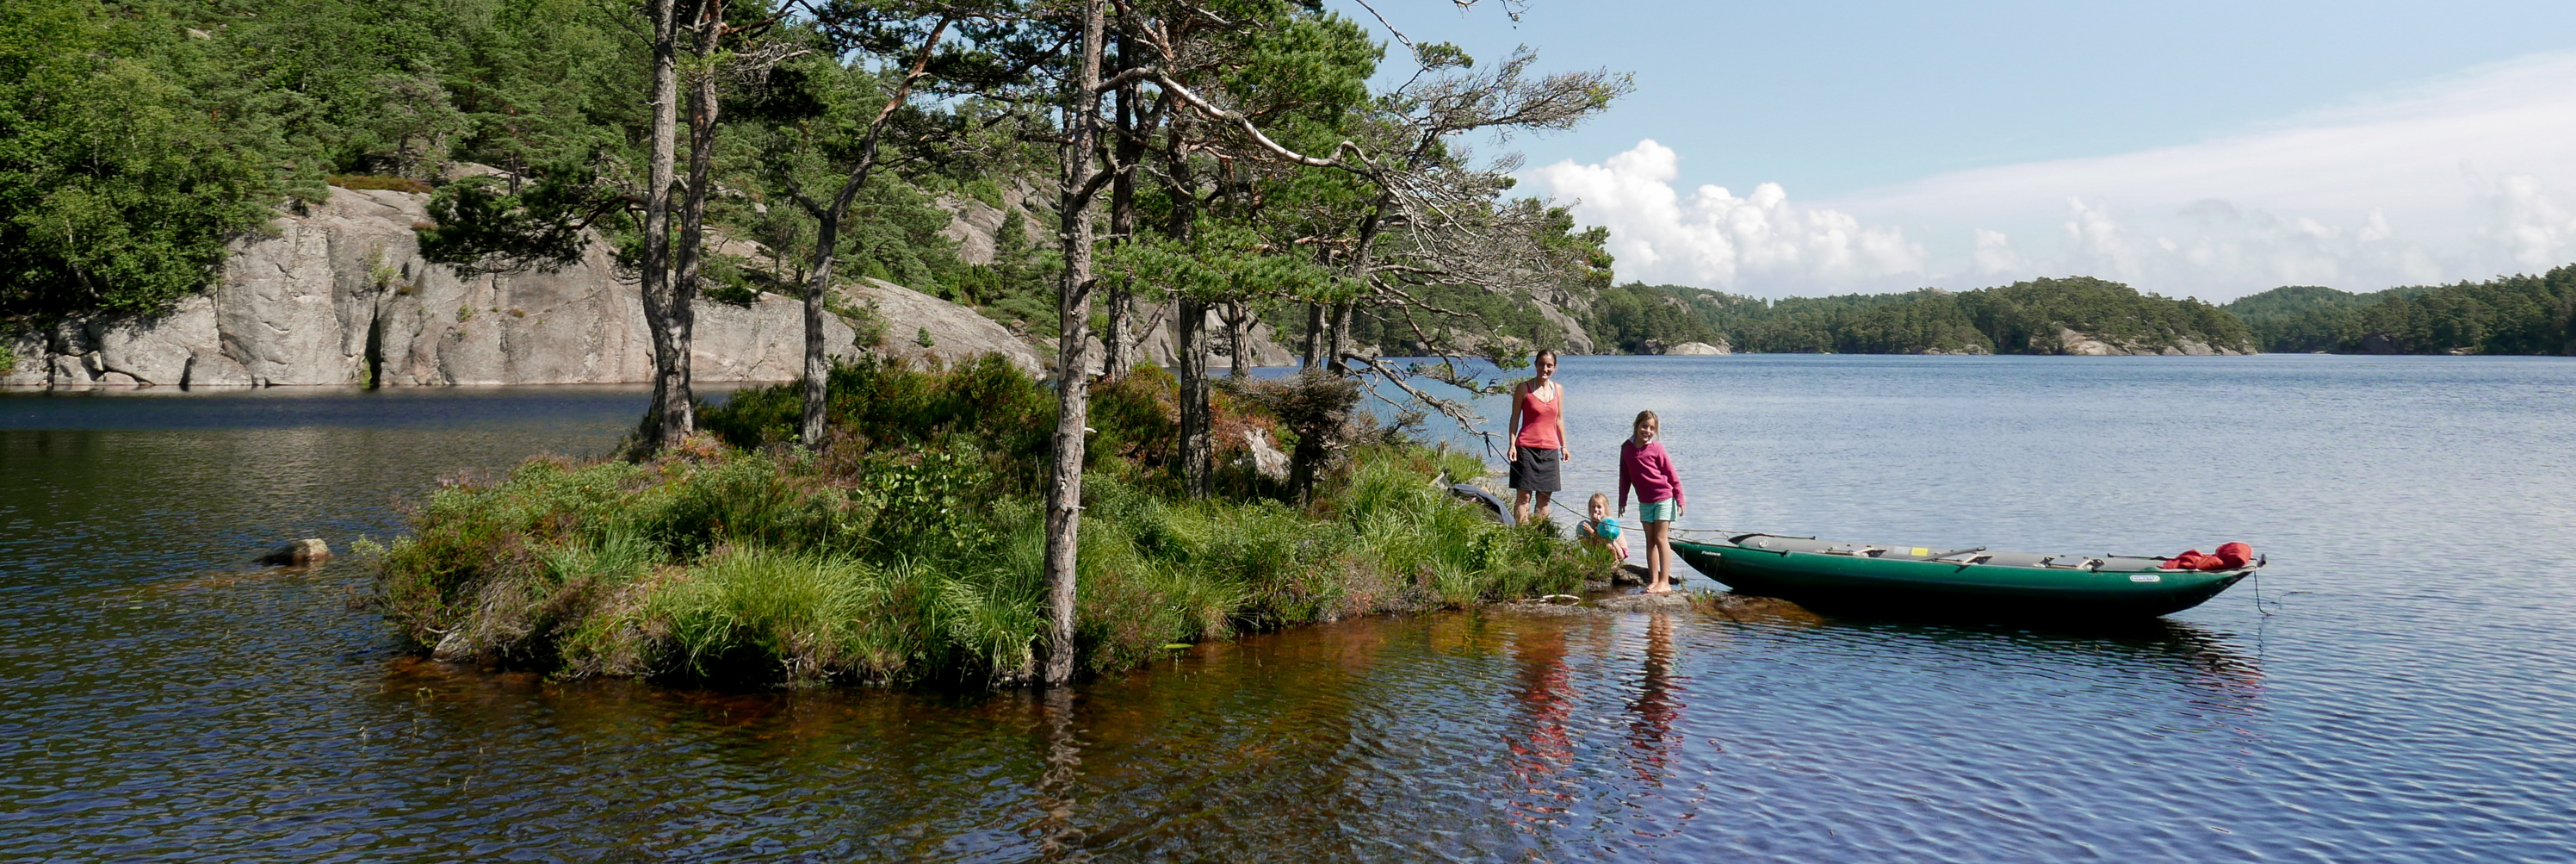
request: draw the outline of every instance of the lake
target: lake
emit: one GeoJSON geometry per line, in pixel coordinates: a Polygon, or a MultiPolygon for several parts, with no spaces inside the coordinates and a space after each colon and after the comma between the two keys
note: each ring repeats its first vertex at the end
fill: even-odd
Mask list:
{"type": "Polygon", "coordinates": [[[1934,545],[2163,555],[2243,539],[2272,561],[2263,575],[2200,607],[2139,628],[2086,632],[1805,616],[1434,614],[1349,621],[1201,647],[1150,668],[1056,693],[722,692],[488,672],[413,659],[362,605],[367,574],[346,560],[308,571],[249,567],[259,550],[292,537],[387,538],[442,473],[498,469],[536,452],[602,453],[635,424],[641,388],[0,395],[0,859],[81,861],[390,860],[692,861],[1173,860],[2375,861],[2576,860],[2576,361],[2547,358],[2086,358],[1749,356],[1567,359],[1571,497],[1613,489],[1615,449],[1636,410],[1657,410],[1692,504],[1681,525],[1934,545]]]}

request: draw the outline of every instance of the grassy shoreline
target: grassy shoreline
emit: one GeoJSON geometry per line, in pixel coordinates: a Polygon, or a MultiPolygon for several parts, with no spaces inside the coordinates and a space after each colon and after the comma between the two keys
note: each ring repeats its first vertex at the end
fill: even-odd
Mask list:
{"type": "MultiPolygon", "coordinates": [[[[1018,684],[1036,672],[1043,624],[1043,516],[1036,497],[1053,399],[1037,382],[995,358],[932,371],[873,361],[841,368],[831,380],[833,439],[817,452],[780,445],[789,387],[746,390],[706,415],[707,434],[650,461],[531,459],[500,480],[443,486],[412,516],[412,532],[382,551],[376,601],[414,646],[449,657],[576,676],[624,676],[746,684],[1018,684]]],[[[1092,675],[1135,667],[1171,646],[1314,622],[1570,591],[1612,569],[1608,559],[1540,531],[1496,526],[1432,482],[1482,473],[1479,460],[1424,447],[1382,430],[1357,430],[1303,507],[1282,501],[1283,487],[1237,459],[1246,433],[1294,438],[1245,400],[1220,399],[1221,493],[1203,501],[1181,496],[1171,448],[1172,379],[1151,369],[1096,388],[1094,459],[1086,471],[1078,607],[1078,666],[1092,675]]]]}

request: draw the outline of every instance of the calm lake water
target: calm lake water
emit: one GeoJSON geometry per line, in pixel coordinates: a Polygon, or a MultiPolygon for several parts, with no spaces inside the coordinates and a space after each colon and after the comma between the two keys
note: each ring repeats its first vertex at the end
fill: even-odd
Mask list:
{"type": "Polygon", "coordinates": [[[452,469],[607,448],[641,411],[642,390],[581,388],[189,395],[0,394],[0,860],[403,860],[1212,860],[2571,861],[2576,848],[2576,360],[2496,358],[1947,358],[1739,356],[1567,359],[1574,494],[1610,489],[1616,444],[1637,409],[1658,410],[1693,504],[1683,525],[2043,551],[2168,553],[2244,539],[2273,561],[2261,580],[2146,628],[2099,634],[1792,616],[1737,621],[1695,613],[1548,618],[1472,612],[1356,621],[1246,639],[1062,694],[722,693],[484,673],[404,657],[384,623],[354,607],[366,575],[345,562],[309,572],[248,568],[250,556],[284,538],[391,536],[402,500],[452,469]]]}

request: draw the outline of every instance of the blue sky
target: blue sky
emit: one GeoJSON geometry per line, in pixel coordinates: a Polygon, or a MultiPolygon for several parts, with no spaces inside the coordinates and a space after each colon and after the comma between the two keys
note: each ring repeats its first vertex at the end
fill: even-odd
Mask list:
{"type": "MultiPolygon", "coordinates": [[[[1530,0],[1514,23],[1497,0],[1370,0],[1391,24],[1416,41],[1455,41],[1483,60],[1529,44],[1551,69],[1598,67],[1635,73],[1638,91],[1582,131],[1513,142],[1528,157],[1525,190],[1581,202],[1577,215],[1612,228],[1623,275],[1769,296],[1922,287],[1974,288],[2034,275],[2098,274],[2164,293],[2220,300],[2282,284],[2313,283],[2358,290],[2543,269],[2576,260],[2576,85],[2576,29],[2576,2],[2029,3],[1939,4],[1625,2],[1530,0]]],[[[1332,0],[1333,8],[1376,26],[1357,2],[1332,0]]]]}

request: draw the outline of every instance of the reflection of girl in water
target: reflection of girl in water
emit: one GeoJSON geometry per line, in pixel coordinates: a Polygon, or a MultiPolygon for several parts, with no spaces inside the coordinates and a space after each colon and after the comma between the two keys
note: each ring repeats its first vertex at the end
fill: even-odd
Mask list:
{"type": "Polygon", "coordinates": [[[1629,708],[1636,715],[1630,724],[1630,765],[1639,780],[1658,785],[1671,767],[1673,729],[1684,705],[1678,698],[1680,678],[1674,672],[1673,622],[1668,614],[1650,615],[1640,692],[1629,708]]]}
{"type": "Polygon", "coordinates": [[[1532,799],[1513,796],[1512,822],[1524,826],[1552,823],[1567,808],[1534,800],[1540,795],[1561,803],[1573,800],[1569,791],[1542,789],[1542,783],[1572,765],[1574,752],[1570,725],[1578,695],[1571,683],[1563,631],[1552,628],[1531,627],[1513,642],[1513,657],[1519,667],[1516,715],[1528,728],[1513,734],[1509,740],[1514,780],[1532,799]]]}

